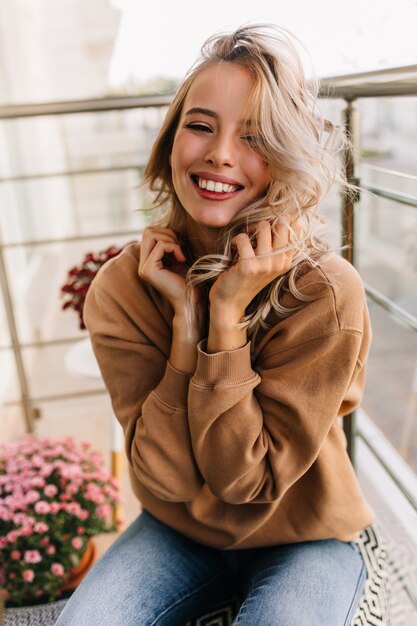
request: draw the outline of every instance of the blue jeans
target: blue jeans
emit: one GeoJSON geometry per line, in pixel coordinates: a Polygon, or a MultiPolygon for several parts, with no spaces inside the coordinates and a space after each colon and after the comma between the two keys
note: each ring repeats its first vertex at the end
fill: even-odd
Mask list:
{"type": "Polygon", "coordinates": [[[228,551],[207,547],[191,540],[162,523],[147,512],[143,512],[119,537],[103,556],[99,559],[70,598],[58,621],[56,626],[183,626],[189,620],[202,614],[212,605],[233,593],[237,593],[243,602],[233,624],[243,626],[348,626],[363,592],[366,576],[364,563],[354,544],[332,540],[326,540],[287,545],[228,551]]]}

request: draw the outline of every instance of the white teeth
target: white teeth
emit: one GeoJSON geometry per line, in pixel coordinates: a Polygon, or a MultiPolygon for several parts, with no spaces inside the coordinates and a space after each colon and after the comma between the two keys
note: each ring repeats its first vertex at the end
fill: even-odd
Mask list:
{"type": "Polygon", "coordinates": [[[209,180],[198,177],[198,186],[203,189],[207,189],[209,191],[213,191],[217,193],[228,193],[236,191],[238,188],[238,186],[230,185],[226,183],[222,183],[218,181],[209,180]]]}

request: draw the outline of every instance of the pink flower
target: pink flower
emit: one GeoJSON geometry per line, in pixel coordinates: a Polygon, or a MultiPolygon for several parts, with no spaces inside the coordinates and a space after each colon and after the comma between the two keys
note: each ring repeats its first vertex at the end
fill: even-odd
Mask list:
{"type": "Polygon", "coordinates": [[[24,513],[20,512],[13,515],[13,523],[19,525],[24,523],[26,519],[26,517],[24,513]]]}
{"type": "Polygon", "coordinates": [[[25,499],[28,504],[36,502],[39,500],[40,500],[40,496],[38,492],[34,490],[32,490],[26,493],[25,499]]]}
{"type": "Polygon", "coordinates": [[[24,554],[24,560],[29,563],[36,564],[34,563],[39,563],[42,559],[40,552],[37,550],[26,550],[24,554]]]}
{"type": "Polygon", "coordinates": [[[44,594],[46,586],[51,592],[58,588],[85,548],[88,535],[93,535],[102,530],[105,523],[99,518],[110,515],[119,490],[118,485],[104,468],[103,457],[92,450],[91,444],[83,446],[71,439],[43,440],[29,437],[14,443],[4,445],[0,443],[0,525],[4,526],[0,534],[0,553],[7,551],[9,561],[0,563],[0,586],[11,601],[19,600],[22,586],[32,586],[31,595],[44,594]],[[60,546],[62,541],[65,545],[61,559],[60,546]]]}
{"type": "Polygon", "coordinates": [[[38,476],[36,476],[30,480],[30,483],[32,487],[34,487],[43,488],[45,485],[45,480],[42,478],[38,476]]]}
{"type": "Polygon", "coordinates": [[[108,504],[104,504],[99,506],[98,506],[96,510],[96,514],[100,517],[104,519],[106,519],[111,516],[112,511],[112,507],[108,504]]]}
{"type": "MultiPolygon", "coordinates": [[[[77,465],[68,465],[62,469],[61,474],[62,475],[64,479],[68,479],[71,480],[78,477],[82,475],[82,471],[80,467],[77,465]]],[[[73,463],[78,461],[79,460],[74,458],[73,463]]]]}
{"type": "Polygon", "coordinates": [[[86,498],[96,504],[102,504],[105,502],[105,498],[102,494],[95,491],[89,490],[85,495],[86,498]]]}
{"type": "Polygon", "coordinates": [[[54,468],[52,464],[48,463],[46,463],[40,468],[39,473],[41,477],[45,478],[49,477],[51,473],[52,473],[54,468]]]}
{"type": "Polygon", "coordinates": [[[81,507],[79,503],[75,502],[71,502],[65,507],[67,511],[67,512],[72,514],[77,515],[80,513],[81,509],[81,507]]]}
{"type": "Polygon", "coordinates": [[[45,514],[50,513],[50,505],[48,502],[44,501],[40,501],[36,503],[34,508],[35,508],[36,513],[41,514],[45,514]]]}
{"type": "Polygon", "coordinates": [[[56,576],[63,577],[65,573],[65,571],[63,565],[59,563],[53,563],[50,568],[52,573],[56,576]]]}
{"type": "Polygon", "coordinates": [[[35,576],[35,574],[34,570],[29,569],[25,569],[27,570],[24,570],[22,575],[24,580],[27,582],[32,582],[35,576]]]}
{"type": "Polygon", "coordinates": [[[51,484],[46,485],[46,486],[43,491],[46,496],[49,497],[53,497],[58,493],[58,489],[55,485],[51,484]]]}
{"type": "Polygon", "coordinates": [[[78,537],[74,537],[76,538],[72,539],[71,543],[74,548],[78,550],[81,549],[84,543],[82,539],[78,537]]]}
{"type": "Polygon", "coordinates": [[[2,507],[0,511],[0,519],[4,521],[11,521],[13,518],[13,513],[2,507]]]}
{"type": "Polygon", "coordinates": [[[20,535],[18,532],[19,531],[13,530],[15,531],[10,531],[6,536],[8,542],[13,544],[16,543],[17,540],[20,535]]]}

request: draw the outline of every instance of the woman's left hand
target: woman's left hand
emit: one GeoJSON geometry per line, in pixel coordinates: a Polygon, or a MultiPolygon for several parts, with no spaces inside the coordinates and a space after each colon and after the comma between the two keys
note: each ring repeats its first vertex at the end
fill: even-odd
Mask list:
{"type": "MultiPolygon", "coordinates": [[[[209,293],[210,303],[210,310],[214,309],[228,315],[228,320],[233,319],[238,323],[244,315],[246,308],[257,294],[267,285],[276,278],[284,274],[290,269],[294,253],[294,248],[287,249],[292,240],[290,229],[287,224],[277,223],[273,231],[270,221],[262,221],[252,226],[251,234],[256,232],[256,240],[251,243],[249,234],[240,233],[233,238],[232,242],[237,250],[238,262],[221,274],[213,285],[209,293]],[[281,253],[272,255],[271,252],[281,248],[285,250],[281,253]],[[256,247],[252,247],[255,242],[256,247]]],[[[300,228],[296,224],[293,228],[298,236],[300,228]]]]}

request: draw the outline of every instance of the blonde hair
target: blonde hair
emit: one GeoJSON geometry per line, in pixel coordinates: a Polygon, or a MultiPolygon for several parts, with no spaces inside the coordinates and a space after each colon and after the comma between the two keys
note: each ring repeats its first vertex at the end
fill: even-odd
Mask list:
{"type": "Polygon", "coordinates": [[[176,231],[191,265],[187,277],[188,294],[195,285],[203,283],[208,287],[224,271],[237,261],[230,242],[238,232],[248,232],[250,225],[267,219],[273,227],[279,222],[288,224],[294,253],[291,269],[265,287],[250,304],[240,325],[254,338],[261,327],[267,328],[266,318],[273,308],[280,317],[287,316],[296,309],[283,306],[280,300],[287,289],[301,302],[309,301],[314,297],[301,293],[296,286],[296,279],[303,263],[318,264],[330,247],[317,236],[324,223],[318,212],[320,202],[336,182],[348,186],[338,170],[336,156],[347,144],[340,128],[327,121],[320,115],[317,100],[319,86],[316,80],[307,83],[300,58],[295,45],[296,38],[284,28],[269,24],[243,26],[228,34],[215,34],[203,44],[200,58],[189,71],[173,100],[152,150],[143,179],[155,193],[155,206],[162,208],[163,213],[159,223],[176,231]],[[249,113],[254,125],[255,147],[270,165],[271,181],[264,196],[241,210],[221,232],[221,254],[205,255],[196,260],[191,257],[185,229],[185,213],[173,186],[169,158],[184,102],[191,85],[205,68],[224,61],[236,63],[250,70],[254,81],[249,113]],[[297,238],[291,226],[297,220],[302,226],[301,234],[297,238]]]}

